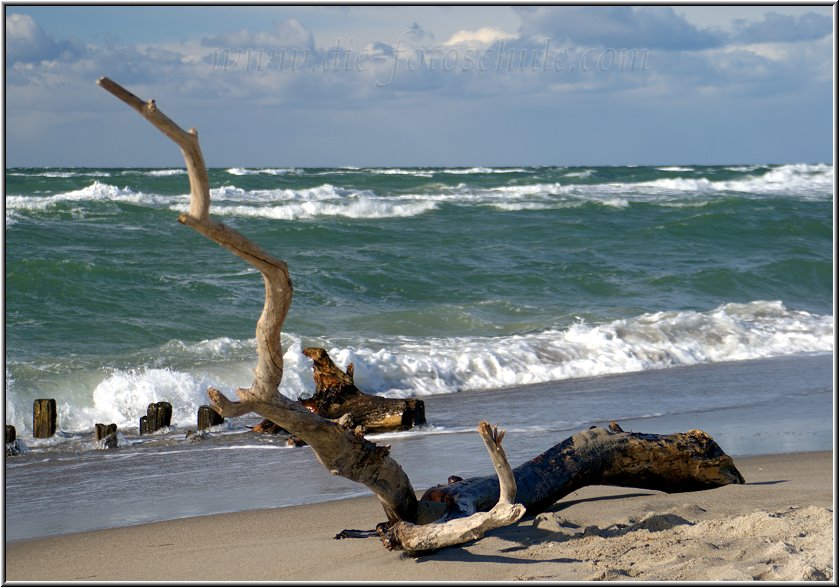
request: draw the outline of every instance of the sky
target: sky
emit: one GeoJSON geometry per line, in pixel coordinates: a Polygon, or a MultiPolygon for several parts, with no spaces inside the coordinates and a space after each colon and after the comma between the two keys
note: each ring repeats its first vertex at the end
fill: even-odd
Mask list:
{"type": "Polygon", "coordinates": [[[5,5],[5,166],[183,167],[178,148],[130,109],[94,83],[106,75],[145,100],[154,98],[159,108],[184,128],[197,127],[205,159],[209,167],[623,165],[833,162],[834,6],[544,6],[245,6],[5,5]]]}

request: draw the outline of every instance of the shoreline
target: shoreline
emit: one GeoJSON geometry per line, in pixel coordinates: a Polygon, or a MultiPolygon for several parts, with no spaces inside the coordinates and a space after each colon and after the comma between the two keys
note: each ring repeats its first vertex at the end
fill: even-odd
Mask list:
{"type": "MultiPolygon", "coordinates": [[[[592,425],[605,426],[614,419],[626,430],[666,434],[698,428],[711,435],[726,453],[738,460],[744,456],[830,450],[834,448],[832,361],[830,356],[780,358],[695,366],[604,376],[486,391],[467,391],[435,397],[425,405],[430,427],[409,432],[370,436],[375,442],[391,444],[393,454],[417,489],[436,485],[455,473],[463,478],[493,473],[485,449],[473,427],[478,420],[498,423],[508,432],[504,448],[513,467],[526,462],[563,439],[592,425]]],[[[7,459],[5,470],[5,539],[15,541],[191,517],[317,503],[368,494],[365,487],[325,472],[308,447],[288,449],[282,436],[218,433],[197,442],[183,442],[183,432],[176,431],[156,441],[110,451],[33,453],[7,459]],[[243,482],[258,471],[259,483],[243,482]]]]}
{"type": "Polygon", "coordinates": [[[734,458],[747,484],[679,494],[594,485],[569,494],[544,513],[490,533],[485,539],[413,559],[385,550],[376,538],[334,541],[333,536],[344,528],[371,528],[385,517],[373,495],[304,505],[201,516],[6,543],[6,581],[193,580],[251,581],[300,580],[416,580],[420,581],[637,579],[660,580],[832,579],[834,570],[833,515],[833,450],[734,458]]]}

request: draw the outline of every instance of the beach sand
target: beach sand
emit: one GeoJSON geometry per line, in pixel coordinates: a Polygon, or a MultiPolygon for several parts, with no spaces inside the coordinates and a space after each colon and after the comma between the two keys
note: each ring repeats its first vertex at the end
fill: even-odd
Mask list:
{"type": "Polygon", "coordinates": [[[808,452],[734,459],[748,483],[705,491],[676,494],[601,486],[584,488],[565,497],[546,512],[495,531],[479,541],[414,558],[384,549],[377,538],[333,540],[335,533],[345,528],[369,529],[384,519],[383,511],[373,496],[317,504],[198,517],[7,543],[5,577],[7,581],[185,580],[190,581],[450,581],[573,580],[833,580],[834,574],[833,489],[833,452],[808,452]]]}

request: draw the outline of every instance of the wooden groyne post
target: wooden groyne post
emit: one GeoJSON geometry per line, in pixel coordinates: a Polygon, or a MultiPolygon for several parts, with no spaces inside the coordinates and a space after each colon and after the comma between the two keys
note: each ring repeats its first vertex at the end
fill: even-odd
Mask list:
{"type": "Polygon", "coordinates": [[[33,409],[33,436],[36,438],[47,438],[51,437],[55,434],[57,427],[56,399],[35,399],[33,409]]]}
{"type": "Polygon", "coordinates": [[[156,402],[148,405],[147,411],[147,415],[140,418],[140,435],[149,434],[161,429],[161,428],[170,426],[172,414],[172,405],[168,402],[156,402]]]}
{"type": "Polygon", "coordinates": [[[222,423],[224,422],[224,418],[220,415],[209,405],[203,405],[199,407],[197,415],[197,427],[199,431],[204,430],[222,423]]]}
{"type": "Polygon", "coordinates": [[[5,444],[9,444],[15,442],[16,438],[16,428],[12,425],[5,425],[5,444]]]}
{"type": "Polygon", "coordinates": [[[117,431],[117,425],[113,423],[107,425],[99,423],[95,424],[95,438],[96,442],[104,441],[105,448],[115,448],[118,446],[117,431]]]}

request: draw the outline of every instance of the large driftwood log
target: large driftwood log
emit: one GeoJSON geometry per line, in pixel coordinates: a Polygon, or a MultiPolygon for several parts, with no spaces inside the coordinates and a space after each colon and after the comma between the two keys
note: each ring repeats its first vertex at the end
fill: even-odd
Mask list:
{"type": "MultiPolygon", "coordinates": [[[[215,410],[225,418],[255,413],[269,419],[311,445],[318,459],[329,471],[368,486],[382,503],[389,523],[381,533],[385,546],[415,552],[441,548],[481,537],[488,530],[517,521],[527,511],[531,513],[541,511],[572,490],[590,484],[610,484],[673,491],[686,491],[744,482],[730,458],[702,431],[665,436],[622,432],[615,424],[609,430],[593,429],[575,435],[512,472],[501,447],[502,433],[482,422],[478,429],[492,458],[497,476],[463,480],[429,490],[419,502],[405,472],[391,457],[387,446],[376,446],[351,428],[353,416],[345,413],[337,423],[278,393],[283,371],[280,331],[292,299],[292,287],[286,263],[271,256],[239,233],[210,219],[209,183],[195,128],[186,132],[158,110],[154,101],[144,102],[108,78],[100,78],[98,84],[137,111],[181,148],[187,168],[191,188],[189,213],[181,214],[178,220],[225,247],[261,271],[265,287],[265,304],[256,328],[258,361],[251,387],[237,389],[238,402],[231,401],[214,388],[207,390],[215,410]]],[[[345,394],[344,401],[356,394],[346,394],[347,385],[314,401],[317,411],[328,412],[336,397],[345,394]]],[[[352,385],[352,369],[339,378],[352,385]]]]}
{"type": "MultiPolygon", "coordinates": [[[[529,516],[538,514],[569,493],[588,485],[612,485],[657,490],[672,493],[706,489],[745,482],[731,459],[710,436],[701,430],[665,435],[625,432],[613,421],[608,429],[596,427],[576,434],[514,470],[517,488],[517,502],[526,506],[529,516]]],[[[498,500],[499,488],[496,477],[489,476],[467,479],[427,490],[421,500],[447,504],[447,517],[467,515],[490,508],[498,500]]]]}
{"type": "Polygon", "coordinates": [[[325,349],[314,347],[303,349],[303,354],[313,360],[313,375],[316,387],[314,396],[300,402],[314,412],[328,419],[337,419],[349,413],[353,425],[362,427],[369,432],[377,432],[409,429],[416,425],[425,423],[424,401],[417,399],[393,399],[363,393],[354,384],[352,362],[347,368],[346,373],[336,366],[325,349]]]}

